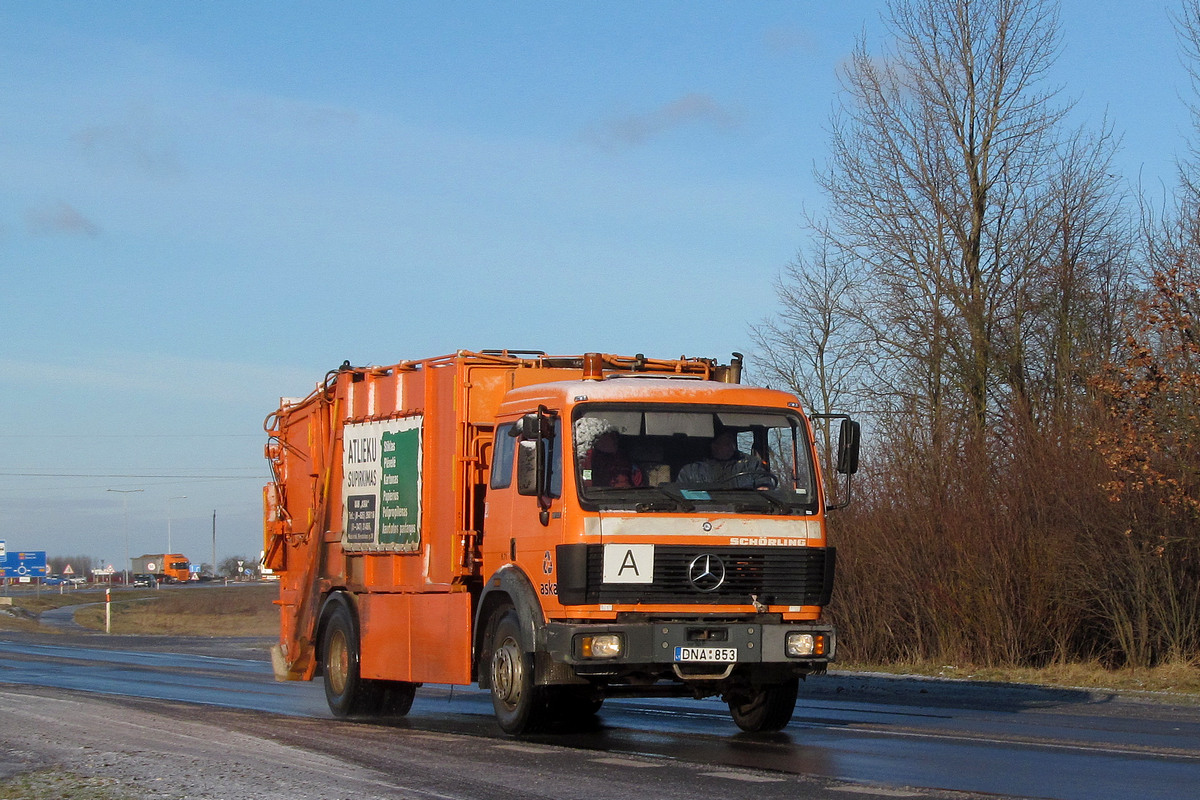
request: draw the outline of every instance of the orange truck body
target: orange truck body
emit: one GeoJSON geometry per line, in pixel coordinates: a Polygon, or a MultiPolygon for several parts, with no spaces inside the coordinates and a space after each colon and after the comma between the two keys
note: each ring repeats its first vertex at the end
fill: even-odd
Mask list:
{"type": "Polygon", "coordinates": [[[266,423],[272,480],[264,489],[265,565],[279,576],[280,640],[272,655],[277,679],[304,681],[323,674],[330,706],[339,716],[405,713],[421,683],[471,685],[491,690],[499,723],[510,734],[542,729],[594,713],[608,696],[722,695],[745,730],[779,729],[790,719],[798,678],[824,671],[835,655],[836,633],[821,617],[832,587],[834,551],[826,542],[825,502],[810,422],[790,393],[739,385],[740,358],[729,366],[694,357],[664,360],[596,354],[560,357],[528,352],[464,352],[372,368],[342,365],[303,399],[284,399],[266,423]],[[753,476],[708,486],[680,483],[684,461],[701,459],[718,432],[726,428],[753,452],[753,476]],[[622,458],[622,487],[600,487],[596,438],[601,429],[635,451],[622,458]]]}

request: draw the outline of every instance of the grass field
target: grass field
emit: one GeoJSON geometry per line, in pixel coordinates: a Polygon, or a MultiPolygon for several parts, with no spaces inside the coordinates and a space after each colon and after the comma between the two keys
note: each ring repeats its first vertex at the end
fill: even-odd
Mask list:
{"type": "MultiPolygon", "coordinates": [[[[125,634],[219,636],[277,636],[279,627],[278,609],[273,602],[278,597],[278,585],[273,583],[220,586],[169,586],[159,589],[112,591],[112,634],[125,634]]],[[[48,630],[35,619],[45,610],[71,605],[83,605],[75,615],[76,623],[101,632],[105,626],[104,592],[100,590],[81,590],[61,593],[46,591],[40,595],[18,594],[11,596],[17,617],[0,613],[0,630],[48,630]]]]}

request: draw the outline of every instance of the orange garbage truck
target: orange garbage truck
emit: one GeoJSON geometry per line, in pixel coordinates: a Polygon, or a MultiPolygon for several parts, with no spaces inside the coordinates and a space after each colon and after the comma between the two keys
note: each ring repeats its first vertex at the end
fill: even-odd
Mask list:
{"type": "MultiPolygon", "coordinates": [[[[272,660],[279,680],[309,680],[322,675],[329,708],[339,717],[405,714],[421,684],[477,685],[489,691],[499,726],[510,735],[552,729],[595,715],[607,697],[720,696],[743,731],[778,730],[790,722],[801,678],[825,672],[836,651],[836,630],[821,616],[832,589],[836,553],[825,537],[828,482],[822,479],[811,420],[790,393],[740,385],[741,356],[724,365],[705,358],[656,359],[591,353],[571,357],[504,349],[334,370],[305,398],[285,399],[267,419],[267,456],[274,479],[264,488],[265,565],[279,575],[281,632],[272,660]]],[[[858,424],[842,414],[836,458],[846,498],[858,458],[858,424]]]]}

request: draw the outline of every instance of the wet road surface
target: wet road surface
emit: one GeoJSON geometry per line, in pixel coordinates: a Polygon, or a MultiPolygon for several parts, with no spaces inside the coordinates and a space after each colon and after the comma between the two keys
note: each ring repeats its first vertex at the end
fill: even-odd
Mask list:
{"type": "MultiPolygon", "coordinates": [[[[944,796],[934,790],[1070,800],[1161,800],[1200,797],[1200,707],[1179,698],[1125,698],[1082,690],[1033,688],[874,676],[832,675],[803,684],[794,720],[781,734],[740,734],[720,702],[679,700],[608,700],[591,730],[517,739],[502,736],[495,724],[487,694],[469,687],[423,686],[408,718],[358,727],[376,739],[399,730],[419,736],[477,737],[495,748],[566,748],[600,758],[643,758],[708,765],[713,769],[806,776],[850,783],[815,796],[844,797],[849,790],[883,796],[944,796]]],[[[193,640],[156,637],[54,636],[0,633],[0,683],[52,687],[111,696],[160,700],[184,708],[188,703],[297,717],[297,730],[310,730],[312,722],[331,719],[320,683],[275,683],[263,640],[193,640]]],[[[771,797],[758,790],[737,796],[771,797]]]]}

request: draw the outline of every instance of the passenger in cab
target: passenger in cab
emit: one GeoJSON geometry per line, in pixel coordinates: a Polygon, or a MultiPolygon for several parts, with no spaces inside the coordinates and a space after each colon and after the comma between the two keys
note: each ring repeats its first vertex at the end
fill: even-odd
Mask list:
{"type": "Polygon", "coordinates": [[[619,434],[616,429],[608,429],[597,436],[592,445],[583,458],[580,467],[584,487],[615,488],[642,487],[645,483],[644,474],[622,449],[619,434]]]}

